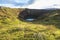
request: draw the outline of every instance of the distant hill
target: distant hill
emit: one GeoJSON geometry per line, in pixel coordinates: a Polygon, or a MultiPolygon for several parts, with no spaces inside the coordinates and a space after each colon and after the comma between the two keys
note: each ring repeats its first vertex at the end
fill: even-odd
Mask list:
{"type": "Polygon", "coordinates": [[[44,17],[49,17],[50,15],[50,17],[58,15],[60,15],[60,9],[54,9],[56,8],[48,9],[27,9],[26,7],[26,9],[21,12],[20,11],[19,17],[23,19],[32,18],[37,19],[46,18],[44,17]]]}

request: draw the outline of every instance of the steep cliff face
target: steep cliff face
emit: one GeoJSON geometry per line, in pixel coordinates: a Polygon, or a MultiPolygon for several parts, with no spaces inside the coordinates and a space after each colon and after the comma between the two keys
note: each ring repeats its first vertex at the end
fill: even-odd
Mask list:
{"type": "Polygon", "coordinates": [[[28,18],[39,19],[44,19],[49,17],[53,17],[57,15],[60,15],[60,11],[59,13],[60,9],[52,9],[54,10],[50,9],[51,10],[45,9],[27,9],[23,10],[21,13],[20,11],[19,18],[24,19],[24,20],[28,18]]]}

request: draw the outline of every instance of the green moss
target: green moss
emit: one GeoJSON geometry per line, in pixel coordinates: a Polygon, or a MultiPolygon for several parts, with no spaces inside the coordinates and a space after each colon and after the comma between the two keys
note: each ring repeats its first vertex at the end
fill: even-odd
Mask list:
{"type": "MultiPolygon", "coordinates": [[[[0,40],[60,40],[60,28],[59,30],[60,24],[60,19],[59,21],[58,17],[55,16],[48,18],[45,19],[32,22],[26,22],[22,21],[17,18],[18,17],[18,13],[23,9],[15,9],[7,8],[3,8],[1,9],[0,10],[0,16],[1,14],[0,19],[0,40]],[[46,20],[48,19],[48,21],[46,20]]],[[[54,13],[55,13],[55,12],[54,11],[54,13]]],[[[50,16],[51,16],[51,15],[50,14],[50,16]]]]}

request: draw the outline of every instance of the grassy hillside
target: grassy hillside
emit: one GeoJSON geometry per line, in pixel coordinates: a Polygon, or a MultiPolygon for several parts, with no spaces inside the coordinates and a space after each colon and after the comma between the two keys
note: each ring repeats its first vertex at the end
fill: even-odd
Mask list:
{"type": "Polygon", "coordinates": [[[41,19],[37,21],[30,22],[26,22],[22,21],[19,19],[18,18],[19,13],[23,10],[25,9],[14,9],[16,8],[12,9],[14,8],[9,8],[1,7],[0,10],[0,40],[60,40],[60,21],[59,17],[60,19],[60,14],[58,13],[59,16],[56,15],[57,12],[53,11],[55,12],[51,12],[52,14],[53,15],[49,15],[49,17],[44,18],[46,19],[41,20],[41,19]],[[53,13],[54,13],[55,14],[53,14],[53,13]]]}

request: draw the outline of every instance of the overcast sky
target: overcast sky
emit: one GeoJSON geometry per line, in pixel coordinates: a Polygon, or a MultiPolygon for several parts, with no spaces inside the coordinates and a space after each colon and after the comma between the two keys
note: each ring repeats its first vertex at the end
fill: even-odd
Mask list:
{"type": "Polygon", "coordinates": [[[60,0],[0,0],[0,6],[2,6],[14,8],[25,8],[36,9],[40,9],[53,8],[60,8],[60,0]]]}

